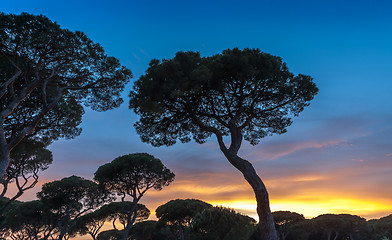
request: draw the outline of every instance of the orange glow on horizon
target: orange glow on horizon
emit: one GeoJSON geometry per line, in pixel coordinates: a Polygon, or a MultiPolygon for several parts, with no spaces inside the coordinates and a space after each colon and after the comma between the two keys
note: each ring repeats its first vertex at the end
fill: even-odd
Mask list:
{"type": "MultiPolygon", "coordinates": [[[[335,214],[346,213],[360,216],[369,219],[384,217],[392,213],[392,198],[388,198],[388,192],[373,188],[374,192],[370,192],[368,184],[361,184],[357,189],[355,185],[346,185],[342,183],[339,173],[335,171],[335,176],[324,174],[300,174],[265,180],[266,185],[269,190],[270,197],[271,211],[290,211],[302,214],[307,218],[312,218],[322,214],[330,213],[335,214]]],[[[243,214],[245,214],[258,220],[256,212],[256,202],[251,188],[241,176],[228,173],[203,173],[202,175],[196,174],[178,175],[178,178],[170,186],[166,187],[161,191],[156,191],[152,189],[141,199],[140,203],[144,204],[151,210],[150,220],[157,220],[155,214],[155,210],[158,206],[162,205],[171,200],[178,199],[199,199],[215,206],[221,206],[231,208],[243,214]]],[[[51,181],[47,179],[40,180],[35,189],[28,191],[18,200],[27,201],[36,199],[35,194],[43,183],[51,181]]],[[[12,193],[14,189],[10,189],[10,193],[12,193]]]]}
{"type": "MultiPolygon", "coordinates": [[[[317,199],[308,200],[304,199],[271,199],[271,211],[290,211],[302,214],[308,219],[313,218],[322,214],[330,213],[333,214],[341,214],[343,213],[361,216],[367,219],[378,218],[388,215],[392,213],[392,201],[376,201],[369,199],[359,199],[340,197],[330,198],[326,195],[323,196],[319,195],[317,199]]],[[[257,205],[255,200],[249,199],[250,200],[242,199],[244,200],[222,201],[209,201],[209,203],[215,206],[221,206],[234,209],[239,212],[250,216],[258,220],[258,217],[256,211],[257,205]]]]}

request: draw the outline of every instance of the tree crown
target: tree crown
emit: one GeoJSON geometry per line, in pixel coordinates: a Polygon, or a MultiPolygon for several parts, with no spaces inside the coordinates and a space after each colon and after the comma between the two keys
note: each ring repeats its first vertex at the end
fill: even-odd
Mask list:
{"type": "Polygon", "coordinates": [[[160,206],[156,210],[156,215],[159,219],[159,221],[164,223],[167,225],[172,225],[189,226],[193,219],[197,213],[201,213],[204,209],[211,208],[212,205],[197,199],[175,199],[177,200],[172,200],[160,206]]]}
{"type": "Polygon", "coordinates": [[[60,214],[67,214],[68,211],[72,215],[77,215],[81,212],[87,211],[95,208],[101,205],[110,199],[106,193],[101,190],[95,182],[76,176],[72,176],[44,184],[41,191],[37,193],[37,197],[44,203],[48,205],[52,209],[56,211],[60,214]]]}
{"type": "Polygon", "coordinates": [[[81,131],[77,127],[81,122],[81,117],[84,112],[82,105],[90,107],[94,110],[102,111],[118,107],[122,100],[120,93],[132,75],[130,70],[122,66],[116,58],[108,56],[100,45],[93,42],[83,32],[64,29],[44,16],[25,13],[18,15],[0,13],[0,77],[1,81],[0,96],[2,104],[0,114],[5,119],[4,125],[8,139],[12,139],[28,127],[34,126],[34,131],[30,134],[37,138],[56,139],[60,137],[70,138],[78,135],[81,131]]]}
{"type": "Polygon", "coordinates": [[[129,194],[136,197],[137,194],[143,193],[148,189],[153,188],[160,191],[164,186],[168,186],[174,179],[174,173],[164,166],[160,160],[146,153],[136,153],[134,154],[130,154],[118,157],[111,162],[100,166],[95,173],[94,179],[108,191],[115,192],[121,195],[129,194]]]}
{"type": "Polygon", "coordinates": [[[130,108],[140,115],[140,120],[135,124],[136,129],[142,140],[155,146],[172,145],[178,139],[183,142],[188,142],[192,137],[196,142],[203,143],[212,134],[223,136],[240,131],[244,138],[252,144],[257,144],[260,139],[268,135],[284,133],[291,122],[291,117],[296,116],[308,105],[318,91],[310,76],[300,74],[296,76],[290,72],[281,58],[262,52],[258,49],[247,49],[241,50],[237,48],[226,50],[219,54],[209,57],[201,57],[199,53],[191,52],[178,52],[173,59],[152,60],[145,74],[136,81],[133,89],[130,93],[130,108]]]}

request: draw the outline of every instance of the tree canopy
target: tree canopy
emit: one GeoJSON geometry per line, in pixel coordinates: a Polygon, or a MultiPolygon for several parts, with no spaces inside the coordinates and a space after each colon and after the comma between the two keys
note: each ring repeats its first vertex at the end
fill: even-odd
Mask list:
{"type": "Polygon", "coordinates": [[[225,208],[217,207],[209,208],[198,214],[195,217],[192,224],[192,231],[194,234],[191,239],[220,240],[248,240],[253,233],[255,229],[256,221],[252,218],[235,212],[234,210],[225,208]]]}
{"type": "Polygon", "coordinates": [[[128,215],[122,238],[124,240],[128,237],[130,230],[137,217],[137,204],[145,193],[148,190],[152,188],[160,191],[164,186],[168,186],[174,179],[174,173],[164,166],[160,160],[146,153],[135,153],[118,157],[111,162],[100,166],[95,173],[94,178],[100,185],[104,189],[109,192],[114,193],[121,197],[122,202],[124,202],[126,196],[132,197],[132,203],[130,207],[127,211],[128,215]]]}
{"type": "MultiPolygon", "coordinates": [[[[109,204],[105,205],[98,209],[92,212],[86,214],[80,217],[77,222],[76,226],[75,231],[83,235],[88,234],[95,240],[97,239],[98,234],[100,230],[103,226],[105,222],[112,221],[112,224],[115,230],[119,231],[115,223],[117,219],[123,226],[125,228],[130,209],[132,208],[132,202],[125,201],[123,202],[113,202],[109,204]]],[[[137,204],[137,213],[136,222],[142,221],[148,219],[150,212],[146,206],[142,204],[137,204]]]]}
{"type": "Polygon", "coordinates": [[[197,199],[175,199],[177,200],[172,200],[160,206],[156,210],[156,216],[159,218],[159,222],[171,227],[173,232],[182,239],[184,239],[184,229],[190,226],[195,216],[199,213],[208,208],[212,208],[212,205],[197,199]]]}
{"type": "Polygon", "coordinates": [[[25,191],[34,187],[38,181],[38,172],[41,171],[46,170],[52,162],[53,158],[51,151],[45,148],[47,144],[30,139],[25,139],[13,149],[11,153],[11,161],[0,183],[4,186],[1,192],[0,197],[4,197],[8,189],[10,184],[14,183],[18,191],[14,196],[10,198],[8,203],[3,205],[0,209],[0,215],[2,215],[7,208],[10,203],[20,197],[25,191]]]}
{"type": "Polygon", "coordinates": [[[373,225],[374,226],[372,226],[375,232],[382,234],[380,235],[384,237],[383,239],[387,238],[390,239],[392,238],[392,214],[372,221],[373,225]]]}
{"type": "Polygon", "coordinates": [[[152,60],[145,74],[135,82],[134,89],[130,94],[130,106],[141,118],[136,124],[136,129],[143,141],[148,142],[155,146],[174,144],[177,139],[187,143],[192,137],[196,142],[203,143],[212,133],[220,136],[229,135],[234,126],[240,129],[245,139],[253,144],[257,144],[261,138],[274,133],[282,134],[291,123],[291,117],[298,115],[318,91],[310,76],[302,75],[294,76],[289,70],[281,58],[264,53],[257,49],[248,49],[240,50],[236,48],[210,57],[201,57],[199,53],[191,52],[178,52],[173,59],[152,60]]]}
{"type": "MultiPolygon", "coordinates": [[[[133,202],[128,201],[125,201],[121,202],[113,202],[109,204],[103,206],[97,211],[102,215],[106,215],[108,221],[112,221],[112,224],[116,230],[117,229],[114,222],[119,221],[122,225],[124,229],[126,227],[128,218],[130,214],[133,215],[134,213],[129,212],[131,211],[133,206],[133,202]]],[[[150,211],[145,205],[138,203],[136,209],[136,215],[135,222],[139,222],[142,221],[147,220],[150,215],[150,211]]]]}
{"type": "Polygon", "coordinates": [[[160,191],[164,186],[168,186],[174,179],[174,173],[164,166],[160,160],[146,153],[135,153],[118,157],[111,162],[103,165],[99,167],[94,176],[94,179],[107,190],[118,194],[123,197],[128,194],[132,197],[139,198],[149,189],[153,188],[160,191]]]}
{"type": "Polygon", "coordinates": [[[2,177],[9,163],[9,153],[24,137],[32,137],[41,141],[52,141],[62,137],[71,138],[81,134],[78,126],[81,122],[81,117],[84,112],[83,105],[99,111],[105,111],[119,106],[122,101],[120,94],[132,75],[129,69],[122,66],[116,58],[107,56],[103,48],[91,40],[82,32],[78,31],[74,32],[62,28],[56,23],[41,15],[37,16],[26,13],[18,15],[0,13],[0,98],[1,102],[0,115],[0,177],[2,177]]]}
{"type": "Polygon", "coordinates": [[[156,210],[156,215],[159,221],[163,222],[168,225],[175,225],[177,224],[183,226],[190,226],[191,223],[196,214],[201,212],[207,208],[211,208],[212,206],[211,204],[195,199],[175,199],[177,200],[172,200],[160,206],[156,210]]]}
{"type": "Polygon", "coordinates": [[[57,216],[53,213],[50,210],[44,203],[38,200],[26,202],[21,202],[17,204],[8,211],[5,217],[6,225],[3,227],[11,229],[12,233],[16,233],[25,237],[24,239],[48,239],[58,232],[57,224],[57,216]]]}
{"type": "Polygon", "coordinates": [[[311,220],[312,225],[314,230],[320,232],[326,236],[328,240],[332,239],[344,238],[348,238],[352,239],[356,232],[357,232],[367,224],[365,219],[355,215],[345,214],[323,214],[318,216],[311,220]]]}
{"type": "Polygon", "coordinates": [[[111,200],[108,194],[100,189],[96,183],[86,179],[76,176],[73,176],[43,184],[41,191],[37,193],[37,197],[45,204],[59,217],[58,225],[60,230],[59,240],[61,240],[76,224],[76,220],[85,213],[89,211],[97,208],[106,202],[111,200]]]}
{"type": "Polygon", "coordinates": [[[284,211],[277,211],[272,213],[277,230],[279,233],[282,240],[285,240],[289,234],[293,232],[296,228],[303,228],[305,224],[300,224],[305,221],[305,217],[301,214],[295,213],[296,212],[284,211]]]}

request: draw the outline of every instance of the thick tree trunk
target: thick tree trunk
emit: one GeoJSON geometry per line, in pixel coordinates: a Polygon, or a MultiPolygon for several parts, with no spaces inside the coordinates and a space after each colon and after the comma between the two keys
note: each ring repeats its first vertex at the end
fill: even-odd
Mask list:
{"type": "Polygon", "coordinates": [[[123,231],[122,235],[121,240],[125,240],[128,238],[129,234],[130,231],[132,227],[134,222],[135,222],[137,215],[137,204],[141,196],[139,196],[139,198],[134,199],[133,202],[131,209],[127,218],[127,224],[123,231]]]}
{"type": "Polygon", "coordinates": [[[255,194],[256,199],[257,203],[257,213],[259,217],[259,224],[258,224],[262,240],[279,240],[275,227],[272,214],[270,208],[269,200],[269,196],[266,188],[260,177],[257,174],[251,163],[248,161],[239,157],[236,153],[227,149],[224,153],[229,162],[241,172],[246,180],[251,186],[255,194]]]}

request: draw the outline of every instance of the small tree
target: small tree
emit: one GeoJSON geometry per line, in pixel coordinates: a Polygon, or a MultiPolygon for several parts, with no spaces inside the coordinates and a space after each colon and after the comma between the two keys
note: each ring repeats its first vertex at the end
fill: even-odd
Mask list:
{"type": "Polygon", "coordinates": [[[159,217],[159,222],[171,227],[173,229],[177,236],[184,240],[184,232],[185,228],[190,226],[194,217],[199,213],[208,208],[212,208],[212,205],[207,203],[200,200],[192,199],[175,199],[177,200],[172,200],[160,206],[156,210],[156,215],[158,219],[159,217]]]}
{"type": "Polygon", "coordinates": [[[203,212],[196,215],[192,223],[192,232],[194,233],[191,239],[216,240],[248,240],[255,230],[256,222],[253,218],[237,213],[233,210],[225,208],[217,207],[212,208],[206,208],[203,212]]]}
{"type": "Polygon", "coordinates": [[[177,238],[172,234],[167,226],[163,226],[159,223],[156,221],[149,220],[147,221],[143,221],[135,224],[132,229],[131,232],[132,240],[176,240],[179,238],[177,238]]]}
{"type": "Polygon", "coordinates": [[[115,58],[107,56],[101,46],[92,42],[84,33],[78,31],[74,32],[67,29],[63,29],[56,23],[41,15],[37,16],[25,13],[18,15],[0,13],[0,165],[0,178],[2,178],[10,162],[10,152],[15,147],[25,138],[33,138],[51,142],[59,138],[71,138],[80,134],[79,123],[84,112],[83,105],[90,107],[94,110],[105,111],[119,106],[122,101],[120,94],[131,75],[131,71],[120,65],[119,61],[115,58]]]}
{"type": "Polygon", "coordinates": [[[121,201],[124,202],[127,195],[132,198],[132,206],[127,212],[129,213],[127,217],[126,225],[122,233],[122,239],[125,240],[128,236],[131,228],[137,217],[137,204],[147,190],[153,188],[160,191],[164,186],[168,186],[174,179],[174,174],[162,164],[160,160],[146,153],[135,153],[118,157],[111,162],[99,167],[95,174],[94,178],[105,190],[116,194],[121,197],[121,201]]]}
{"type": "Polygon", "coordinates": [[[267,240],[278,240],[271,213],[267,189],[250,162],[242,158],[238,154],[243,140],[249,141],[253,145],[257,144],[262,138],[269,135],[285,133],[288,126],[292,123],[291,118],[298,115],[309,103],[318,91],[310,76],[302,75],[295,76],[289,70],[281,58],[264,53],[257,49],[240,49],[225,50],[222,54],[202,58],[199,53],[191,52],[178,52],[173,59],[165,60],[152,60],[145,74],[135,82],[134,89],[130,94],[130,108],[140,115],[140,119],[135,125],[136,129],[142,140],[156,146],[175,144],[178,139],[182,142],[189,142],[192,138],[198,143],[204,143],[208,137],[215,135],[221,151],[230,163],[241,172],[254,191],[257,203],[257,208],[261,238],[267,240]],[[231,141],[229,147],[225,142],[224,136],[229,136],[231,141]]]}
{"type": "Polygon", "coordinates": [[[311,221],[314,231],[318,231],[327,236],[327,240],[331,240],[331,239],[335,240],[341,237],[344,238],[353,239],[357,231],[366,226],[366,220],[358,216],[347,214],[324,214],[311,219],[311,221]]]}
{"type": "Polygon", "coordinates": [[[88,234],[94,239],[92,240],[96,240],[98,234],[100,230],[103,226],[104,224],[107,220],[108,216],[99,209],[98,210],[86,214],[80,217],[76,222],[76,224],[72,231],[81,234],[79,235],[84,235],[88,234]]]}
{"type": "Polygon", "coordinates": [[[386,238],[392,239],[392,215],[388,215],[390,216],[383,217],[379,219],[373,221],[373,228],[377,234],[378,233],[379,233],[386,238]]]}
{"type": "Polygon", "coordinates": [[[114,202],[104,206],[100,209],[108,215],[108,221],[112,221],[113,228],[117,231],[121,231],[116,227],[116,224],[117,220],[122,226],[124,230],[125,229],[128,223],[128,219],[130,215],[132,220],[135,215],[135,219],[134,222],[140,222],[148,219],[149,215],[150,215],[150,211],[145,205],[137,203],[136,212],[131,212],[133,208],[133,202],[127,201],[123,201],[121,202],[114,202]]]}
{"type": "Polygon", "coordinates": [[[5,216],[6,225],[5,227],[10,229],[15,234],[26,236],[26,239],[42,240],[49,239],[59,231],[56,224],[57,220],[57,216],[51,212],[49,208],[42,202],[38,200],[33,201],[25,202],[21,202],[10,208],[10,209],[5,216]]]}
{"type": "Polygon", "coordinates": [[[58,217],[57,227],[61,230],[58,239],[62,240],[67,233],[74,227],[78,218],[87,212],[97,208],[106,202],[111,200],[106,193],[101,190],[96,183],[76,176],[73,176],[59,180],[47,183],[42,186],[42,192],[37,193],[37,197],[53,211],[58,217]]]}
{"type": "MultiPolygon", "coordinates": [[[[127,218],[129,214],[129,209],[131,209],[132,202],[125,201],[123,202],[113,202],[107,205],[105,205],[93,212],[88,213],[80,217],[77,222],[74,232],[76,232],[82,235],[88,234],[95,240],[97,239],[97,236],[100,230],[103,226],[106,221],[112,221],[113,227],[118,231],[115,223],[118,219],[125,229],[127,218]]],[[[148,219],[150,212],[146,206],[142,204],[137,204],[137,213],[136,222],[142,221],[148,219]]]]}
{"type": "Polygon", "coordinates": [[[298,224],[299,223],[305,221],[305,217],[301,214],[299,214],[294,212],[286,211],[278,211],[272,213],[277,230],[281,236],[281,240],[285,240],[286,238],[298,224]]]}
{"type": "Polygon", "coordinates": [[[38,181],[38,172],[41,171],[46,170],[52,162],[53,157],[51,151],[47,150],[44,143],[28,139],[27,138],[11,151],[11,161],[9,166],[7,169],[5,174],[0,182],[2,184],[3,188],[0,195],[3,199],[7,192],[9,184],[14,183],[17,189],[17,193],[9,199],[7,203],[6,203],[0,207],[0,216],[4,214],[10,203],[18,198],[26,191],[34,187],[38,181]]]}

